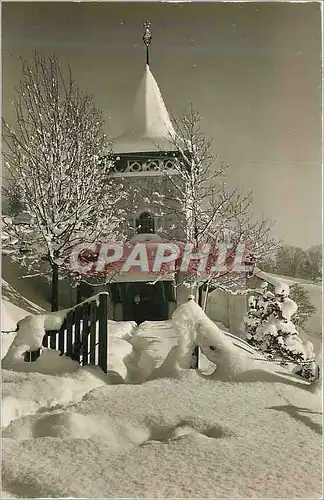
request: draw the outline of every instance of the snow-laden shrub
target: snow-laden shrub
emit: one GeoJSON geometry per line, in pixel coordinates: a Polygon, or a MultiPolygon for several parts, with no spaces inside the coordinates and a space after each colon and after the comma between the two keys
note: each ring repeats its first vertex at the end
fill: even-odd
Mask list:
{"type": "Polygon", "coordinates": [[[289,293],[289,289],[287,286],[277,287],[274,293],[268,291],[266,286],[263,286],[260,291],[256,291],[256,295],[249,298],[249,309],[244,319],[246,338],[251,345],[261,351],[270,359],[278,361],[282,364],[292,363],[295,365],[294,372],[311,381],[318,378],[318,373],[313,346],[310,342],[304,344],[297,330],[292,318],[297,314],[298,307],[295,301],[290,298],[289,293]]]}

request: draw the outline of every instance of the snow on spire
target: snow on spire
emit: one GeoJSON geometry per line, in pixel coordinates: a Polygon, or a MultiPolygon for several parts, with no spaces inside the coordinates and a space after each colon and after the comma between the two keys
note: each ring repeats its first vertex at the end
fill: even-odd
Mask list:
{"type": "Polygon", "coordinates": [[[174,150],[175,148],[172,144],[171,137],[175,136],[174,128],[167,110],[157,83],[150,69],[149,62],[149,47],[152,37],[149,29],[150,23],[144,23],[145,31],[143,36],[143,40],[147,50],[146,64],[144,74],[137,90],[133,109],[125,131],[122,135],[116,138],[113,145],[113,149],[115,153],[140,152],[161,150],[174,150]]]}

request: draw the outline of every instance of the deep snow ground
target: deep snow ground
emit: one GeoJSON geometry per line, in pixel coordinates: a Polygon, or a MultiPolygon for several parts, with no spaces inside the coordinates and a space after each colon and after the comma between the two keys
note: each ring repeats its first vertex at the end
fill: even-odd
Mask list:
{"type": "Polygon", "coordinates": [[[30,414],[16,418],[3,431],[3,489],[19,497],[152,497],[215,497],[308,498],[321,496],[321,402],[319,397],[300,388],[282,383],[254,382],[231,383],[204,378],[194,371],[185,370],[179,380],[157,380],[138,385],[107,385],[103,380],[87,375],[79,379],[79,392],[75,392],[78,380],[74,378],[75,388],[71,384],[71,378],[20,374],[4,373],[4,388],[11,384],[14,395],[34,403],[36,407],[28,409],[30,414]],[[70,405],[66,394],[70,390],[70,405]],[[80,401],[72,404],[73,397],[80,401]]]}
{"type": "MultiPolygon", "coordinates": [[[[136,359],[131,359],[132,369],[140,373],[139,382],[155,374],[156,379],[140,383],[112,385],[112,379],[93,367],[82,368],[70,360],[61,358],[49,349],[36,368],[46,373],[26,373],[3,369],[2,416],[3,438],[3,496],[23,498],[56,497],[123,498],[127,497],[152,498],[162,497],[185,498],[308,498],[321,496],[322,486],[321,466],[322,448],[321,430],[322,416],[321,393],[311,391],[308,383],[271,364],[260,362],[241,349],[237,349],[210,321],[200,323],[198,334],[203,350],[220,365],[210,377],[198,371],[176,368],[170,361],[185,359],[186,344],[182,344],[179,358],[170,325],[143,326],[134,339],[133,346],[137,348],[136,359]],[[171,343],[158,341],[159,327],[174,345],[169,353],[171,343]],[[210,352],[210,343],[217,349],[210,352]],[[173,348],[176,357],[169,356],[173,348]]],[[[193,305],[177,317],[178,325],[188,343],[195,328],[195,316],[198,312],[193,305]]],[[[129,324],[124,332],[113,331],[111,349],[129,331],[129,324]]],[[[115,370],[124,371],[126,364],[118,356],[123,351],[115,350],[115,370]]],[[[203,358],[205,371],[214,372],[215,364],[203,358]]]]}

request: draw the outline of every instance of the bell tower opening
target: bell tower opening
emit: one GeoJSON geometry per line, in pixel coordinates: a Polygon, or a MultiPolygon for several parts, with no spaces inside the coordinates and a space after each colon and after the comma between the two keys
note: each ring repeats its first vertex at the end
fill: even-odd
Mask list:
{"type": "Polygon", "coordinates": [[[149,212],[142,212],[136,220],[136,230],[137,234],[146,234],[155,233],[155,221],[153,215],[149,212]]]}

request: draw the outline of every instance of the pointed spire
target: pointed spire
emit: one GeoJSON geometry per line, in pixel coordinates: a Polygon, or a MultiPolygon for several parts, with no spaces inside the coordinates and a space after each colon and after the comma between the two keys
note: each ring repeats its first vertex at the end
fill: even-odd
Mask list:
{"type": "Polygon", "coordinates": [[[171,138],[175,136],[175,132],[170,118],[157,83],[148,65],[146,65],[144,74],[138,88],[132,112],[125,132],[115,140],[114,148],[116,152],[120,152],[153,151],[160,149],[164,150],[174,150],[171,138]]]}
{"type": "Polygon", "coordinates": [[[149,47],[151,43],[152,39],[152,36],[150,30],[151,23],[146,21],[143,26],[144,26],[145,30],[143,36],[143,41],[146,47],[146,64],[149,65],[149,47]]]}
{"type": "Polygon", "coordinates": [[[170,118],[157,83],[150,69],[149,62],[149,47],[152,37],[149,29],[150,23],[144,22],[145,31],[143,37],[143,41],[146,47],[146,64],[144,74],[137,90],[134,106],[125,131],[122,135],[116,138],[114,142],[113,149],[116,153],[156,151],[161,150],[170,151],[175,149],[171,138],[176,135],[170,118]]]}

